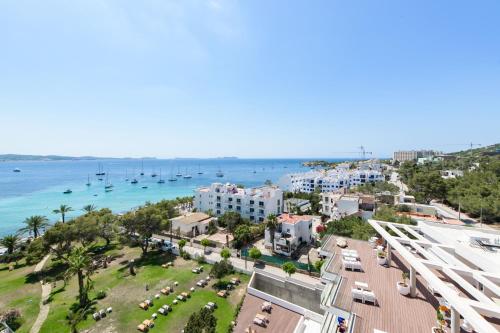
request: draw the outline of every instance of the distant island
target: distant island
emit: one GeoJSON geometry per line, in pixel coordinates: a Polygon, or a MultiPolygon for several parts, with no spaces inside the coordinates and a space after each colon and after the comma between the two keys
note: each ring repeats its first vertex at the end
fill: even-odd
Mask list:
{"type": "Polygon", "coordinates": [[[55,155],[33,155],[11,154],[0,154],[0,162],[17,161],[56,161],[87,160],[110,159],[153,159],[157,159],[153,157],[133,158],[129,157],[117,158],[105,157],[83,156],[78,157],[55,155]]]}

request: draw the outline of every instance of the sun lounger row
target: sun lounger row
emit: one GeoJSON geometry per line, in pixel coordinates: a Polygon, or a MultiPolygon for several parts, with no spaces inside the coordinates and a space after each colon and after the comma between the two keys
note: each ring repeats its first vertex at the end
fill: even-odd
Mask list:
{"type": "Polygon", "coordinates": [[[154,322],[155,321],[146,319],[146,320],[143,321],[142,324],[138,325],[137,329],[142,332],[146,332],[151,328],[154,326],[154,322]]]}
{"type": "Polygon", "coordinates": [[[253,319],[253,323],[262,327],[266,327],[269,322],[269,321],[265,315],[261,314],[256,314],[255,318],[253,319]]]}
{"type": "Polygon", "coordinates": [[[354,271],[355,270],[362,271],[362,267],[361,262],[357,261],[350,261],[342,260],[342,263],[345,270],[349,269],[354,271]]]}
{"type": "Polygon", "coordinates": [[[261,307],[261,311],[271,313],[272,305],[271,303],[266,301],[265,303],[264,301],[261,307]]]}
{"type": "Polygon", "coordinates": [[[111,313],[112,311],[112,307],[108,307],[106,310],[102,309],[100,311],[93,313],[93,319],[97,321],[98,320],[102,319],[102,318],[106,317],[107,313],[111,313]]]}
{"type": "Polygon", "coordinates": [[[374,292],[365,290],[357,289],[352,289],[351,293],[353,298],[353,299],[357,299],[361,301],[363,303],[370,302],[374,304],[377,304],[376,296],[375,296],[374,292]]]}
{"type": "Polygon", "coordinates": [[[205,306],[205,308],[212,310],[212,311],[216,309],[217,308],[217,304],[213,302],[208,302],[205,306]]]}
{"type": "Polygon", "coordinates": [[[198,266],[200,267],[196,267],[192,269],[192,272],[198,274],[202,272],[203,272],[203,266],[198,266]]]}
{"type": "Polygon", "coordinates": [[[359,258],[358,252],[355,250],[343,249],[342,251],[341,249],[342,256],[347,257],[359,258]]]}
{"type": "Polygon", "coordinates": [[[160,292],[165,295],[169,295],[173,290],[173,288],[169,287],[168,287],[161,289],[160,292]]]}
{"type": "Polygon", "coordinates": [[[199,287],[203,287],[202,288],[208,284],[207,281],[202,279],[203,280],[198,281],[196,285],[199,287]]]}
{"type": "Polygon", "coordinates": [[[160,265],[164,268],[167,268],[174,265],[173,264],[172,262],[168,262],[165,264],[160,265]]]}

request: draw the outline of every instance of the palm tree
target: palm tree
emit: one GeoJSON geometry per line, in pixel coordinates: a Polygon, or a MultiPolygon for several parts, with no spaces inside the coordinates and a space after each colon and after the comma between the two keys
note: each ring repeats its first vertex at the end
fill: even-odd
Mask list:
{"type": "Polygon", "coordinates": [[[11,235],[7,235],[1,239],[0,240],[0,245],[1,245],[7,248],[7,252],[8,254],[12,254],[17,246],[17,245],[19,241],[19,237],[17,235],[9,234],[11,235]]]}
{"type": "Polygon", "coordinates": [[[266,227],[269,229],[271,244],[274,253],[274,236],[275,232],[278,227],[279,224],[276,215],[272,214],[270,214],[267,218],[267,219],[266,227]]]}
{"type": "Polygon", "coordinates": [[[81,309],[86,306],[88,302],[88,289],[84,284],[84,279],[85,275],[84,271],[85,271],[88,279],[90,275],[90,266],[92,261],[85,247],[77,247],[73,248],[67,260],[68,268],[65,274],[65,280],[69,280],[72,276],[77,275],[78,280],[79,292],[79,304],[81,309]]]}
{"type": "Polygon", "coordinates": [[[53,210],[53,213],[57,214],[61,214],[63,224],[64,222],[65,224],[65,216],[68,212],[73,211],[72,207],[62,204],[64,205],[60,205],[59,209],[57,209],[53,210]]]}
{"type": "Polygon", "coordinates": [[[40,229],[45,227],[49,225],[48,223],[48,219],[44,216],[39,215],[35,215],[25,219],[23,223],[27,225],[19,230],[19,231],[23,233],[32,233],[34,238],[37,238],[40,234],[40,229]]]}
{"type": "Polygon", "coordinates": [[[97,208],[96,206],[92,204],[87,204],[89,205],[86,205],[81,209],[87,213],[90,213],[96,210],[97,208]]]}

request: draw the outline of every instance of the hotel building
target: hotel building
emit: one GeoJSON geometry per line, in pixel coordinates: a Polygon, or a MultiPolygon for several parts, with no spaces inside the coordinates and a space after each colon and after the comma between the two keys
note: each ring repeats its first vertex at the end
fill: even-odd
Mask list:
{"type": "Polygon", "coordinates": [[[207,187],[202,187],[195,190],[194,206],[198,211],[205,212],[212,211],[212,213],[218,216],[230,211],[239,213],[242,217],[247,218],[253,222],[263,222],[266,217],[271,214],[280,215],[283,211],[283,191],[276,186],[263,186],[254,188],[242,189],[233,184],[214,183],[207,187]]]}

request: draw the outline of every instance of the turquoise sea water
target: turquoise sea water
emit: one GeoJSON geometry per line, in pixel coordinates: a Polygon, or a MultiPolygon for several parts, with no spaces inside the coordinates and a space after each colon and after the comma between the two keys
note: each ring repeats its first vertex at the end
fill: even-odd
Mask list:
{"type": "Polygon", "coordinates": [[[163,199],[169,199],[181,196],[192,195],[195,188],[217,181],[238,183],[248,187],[261,185],[268,179],[275,182],[285,173],[308,170],[300,165],[305,160],[293,159],[206,159],[144,160],[144,176],[140,176],[141,161],[128,159],[105,159],[86,161],[48,161],[26,162],[0,162],[0,236],[15,232],[22,226],[22,222],[25,218],[36,214],[44,215],[54,222],[60,217],[51,211],[64,203],[75,209],[67,216],[72,217],[82,214],[82,207],[88,204],[93,204],[99,208],[107,207],[116,212],[122,212],[150,201],[154,202],[163,199]],[[112,192],[104,192],[105,175],[100,182],[95,174],[100,162],[114,187],[112,192]],[[177,182],[169,182],[168,178],[175,175],[178,171],[192,175],[191,179],[178,178],[177,182]],[[134,185],[129,183],[134,173],[139,183],[134,185]],[[220,169],[224,174],[224,178],[217,178],[215,174],[220,169]],[[165,183],[158,184],[160,169],[165,183]],[[62,194],[68,188],[72,190],[72,194],[62,194]],[[91,186],[86,186],[88,174],[90,178],[91,186]],[[12,172],[14,168],[22,169],[19,173],[12,172]],[[150,177],[154,170],[158,177],[150,177]],[[124,181],[128,173],[129,182],[124,181]],[[199,170],[204,174],[198,175],[199,170]],[[147,190],[141,187],[148,186],[147,190]]]}

